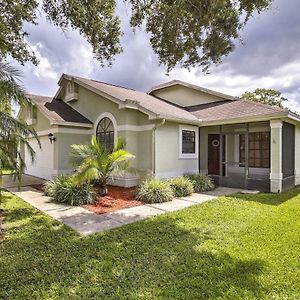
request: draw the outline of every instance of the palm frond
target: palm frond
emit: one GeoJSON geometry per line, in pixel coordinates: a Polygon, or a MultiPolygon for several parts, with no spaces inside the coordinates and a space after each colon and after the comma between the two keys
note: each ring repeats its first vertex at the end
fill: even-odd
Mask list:
{"type": "Polygon", "coordinates": [[[126,142],[124,138],[120,137],[119,136],[115,144],[114,151],[117,151],[125,148],[126,144],[126,142]]]}
{"type": "Polygon", "coordinates": [[[7,63],[0,62],[0,102],[12,102],[16,103],[20,105],[27,105],[29,101],[26,97],[24,88],[23,87],[20,82],[20,78],[22,74],[19,70],[7,63]]]}
{"type": "Polygon", "coordinates": [[[73,166],[77,167],[77,175],[79,179],[86,180],[99,180],[100,182],[105,184],[109,177],[110,177],[114,174],[122,172],[130,169],[131,161],[136,157],[122,148],[126,144],[120,139],[119,139],[114,151],[111,153],[104,148],[97,140],[95,136],[93,136],[89,145],[72,145],[72,150],[70,154],[70,161],[72,162],[73,166]]]}
{"type": "Polygon", "coordinates": [[[69,155],[69,160],[71,165],[75,167],[79,166],[86,158],[91,156],[92,154],[91,148],[90,145],[73,144],[72,146],[71,144],[71,151],[69,155]]]}
{"type": "Polygon", "coordinates": [[[4,167],[8,167],[14,170],[17,177],[20,180],[23,173],[26,167],[23,157],[20,151],[20,144],[23,144],[27,149],[31,159],[33,161],[35,157],[35,153],[28,140],[28,138],[35,138],[38,142],[39,147],[42,148],[36,132],[33,128],[29,127],[25,122],[15,119],[11,114],[12,103],[15,103],[21,105],[28,105],[29,103],[28,99],[26,98],[25,91],[21,84],[20,79],[21,73],[17,69],[6,63],[0,62],[0,168],[4,167]]]}

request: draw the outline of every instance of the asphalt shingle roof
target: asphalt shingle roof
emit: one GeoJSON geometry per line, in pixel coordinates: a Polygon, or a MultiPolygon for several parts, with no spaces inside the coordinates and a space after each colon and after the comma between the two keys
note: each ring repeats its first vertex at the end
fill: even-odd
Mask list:
{"type": "MultiPolygon", "coordinates": [[[[188,123],[197,123],[202,124],[206,122],[224,122],[236,119],[246,119],[258,117],[277,115],[282,114],[287,116],[289,111],[286,109],[271,106],[242,99],[236,99],[232,100],[227,98],[218,102],[182,108],[169,102],[146,93],[98,81],[70,75],[63,75],[62,79],[72,80],[95,92],[112,99],[116,99],[118,103],[133,103],[135,108],[141,108],[140,110],[146,112],[150,112],[159,118],[163,118],[170,120],[188,123]]],[[[75,110],[69,105],[61,100],[55,99],[48,97],[33,95],[28,95],[32,102],[36,104],[44,115],[49,119],[53,121],[64,122],[73,122],[87,124],[93,123],[75,110]]]]}
{"type": "Polygon", "coordinates": [[[79,123],[88,124],[92,124],[92,122],[75,110],[70,106],[61,100],[54,99],[50,97],[35,95],[26,95],[34,104],[38,106],[41,111],[48,119],[52,121],[65,122],[79,123]]]}
{"type": "Polygon", "coordinates": [[[163,101],[155,97],[143,92],[137,91],[130,89],[109,84],[98,81],[83,78],[75,76],[69,76],[85,84],[106,94],[118,99],[123,102],[130,100],[137,103],[140,107],[145,109],[157,115],[161,118],[180,120],[187,121],[197,122],[197,118],[182,108],[179,108],[173,105],[163,101]]]}
{"type": "Polygon", "coordinates": [[[247,118],[263,116],[282,113],[288,113],[288,109],[285,109],[264,104],[250,101],[248,100],[242,99],[235,101],[229,102],[225,102],[222,104],[218,104],[215,106],[197,110],[192,112],[191,113],[204,122],[213,121],[223,121],[232,119],[243,118],[247,118]]]}

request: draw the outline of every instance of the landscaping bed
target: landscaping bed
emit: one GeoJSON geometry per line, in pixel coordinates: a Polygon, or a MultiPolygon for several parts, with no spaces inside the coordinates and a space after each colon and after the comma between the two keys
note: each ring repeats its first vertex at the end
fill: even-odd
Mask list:
{"type": "MultiPolygon", "coordinates": [[[[89,204],[83,205],[83,207],[93,212],[98,214],[102,214],[115,211],[126,208],[142,205],[144,204],[142,201],[136,200],[135,193],[135,188],[128,188],[113,186],[108,185],[108,194],[105,196],[99,196],[99,189],[95,188],[97,196],[95,204],[89,204]]],[[[44,193],[45,188],[43,184],[38,184],[36,185],[32,185],[32,187],[44,193]]]]}
{"type": "Polygon", "coordinates": [[[108,195],[104,196],[105,197],[97,196],[96,204],[90,204],[82,206],[95,213],[100,214],[111,212],[125,208],[127,208],[141,205],[144,203],[135,199],[135,188],[126,188],[114,186],[108,186],[108,195]]]}
{"type": "Polygon", "coordinates": [[[37,189],[39,191],[44,192],[45,187],[44,184],[33,184],[35,185],[31,185],[31,187],[37,189]]]}

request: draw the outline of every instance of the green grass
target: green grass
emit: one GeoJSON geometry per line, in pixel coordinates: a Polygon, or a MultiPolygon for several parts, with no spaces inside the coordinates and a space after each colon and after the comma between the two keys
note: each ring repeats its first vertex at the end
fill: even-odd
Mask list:
{"type": "Polygon", "coordinates": [[[0,175],[9,175],[14,174],[14,171],[12,170],[8,170],[4,169],[6,170],[0,170],[0,175]]]}
{"type": "Polygon", "coordinates": [[[300,188],[281,195],[237,195],[233,197],[225,197],[175,213],[169,214],[133,224],[101,234],[84,237],[35,210],[18,198],[6,192],[0,206],[6,210],[6,235],[0,246],[0,299],[189,299],[300,299],[300,188]]]}

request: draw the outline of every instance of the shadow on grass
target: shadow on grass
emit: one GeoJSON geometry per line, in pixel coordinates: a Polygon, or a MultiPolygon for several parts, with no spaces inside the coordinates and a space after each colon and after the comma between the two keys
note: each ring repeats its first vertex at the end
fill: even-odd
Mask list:
{"type": "MultiPolygon", "coordinates": [[[[209,251],[204,245],[208,242],[213,241],[213,237],[207,229],[199,227],[187,230],[182,227],[182,221],[178,216],[170,215],[125,226],[121,228],[104,233],[85,237],[80,236],[63,225],[39,213],[34,214],[32,209],[31,219],[14,227],[12,235],[2,243],[0,258],[2,262],[0,271],[4,276],[0,276],[0,296],[6,299],[27,298],[94,299],[205,299],[245,297],[261,297],[266,290],[259,283],[258,278],[265,266],[263,261],[258,259],[247,260],[237,259],[220,250],[209,251]]],[[[18,221],[23,221],[24,214],[12,209],[8,214],[8,218],[18,221]]]]}
{"type": "MultiPolygon", "coordinates": [[[[19,207],[21,208],[16,207],[12,210],[11,210],[5,214],[5,216],[6,222],[10,222],[19,221],[26,218],[31,218],[33,215],[38,213],[38,211],[32,211],[34,210],[30,207],[19,207]]],[[[10,201],[12,198],[7,192],[3,192],[0,196],[0,205],[2,205],[10,201]]]]}
{"type": "Polygon", "coordinates": [[[262,204],[271,205],[277,206],[282,204],[300,195],[300,187],[296,187],[287,192],[283,193],[274,194],[270,193],[262,193],[253,195],[249,194],[236,194],[231,196],[240,200],[247,201],[257,202],[262,204]]]}

